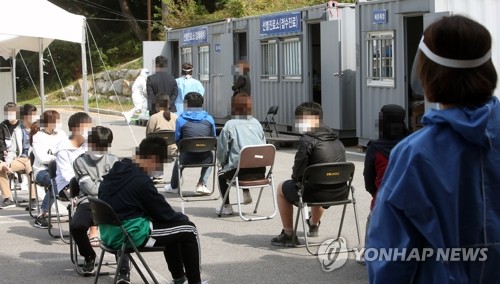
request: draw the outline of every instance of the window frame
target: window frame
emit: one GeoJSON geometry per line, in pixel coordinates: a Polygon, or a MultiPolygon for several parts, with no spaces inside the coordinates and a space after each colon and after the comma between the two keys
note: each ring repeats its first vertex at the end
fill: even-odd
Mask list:
{"type": "Polygon", "coordinates": [[[282,66],[281,78],[285,81],[301,81],[303,77],[303,59],[302,36],[292,36],[290,37],[282,38],[280,42],[281,47],[280,47],[282,55],[281,66],[282,66]],[[294,56],[298,58],[297,63],[298,61],[298,68],[299,74],[287,74],[288,70],[295,68],[294,66],[288,67],[287,68],[287,64],[290,64],[290,60],[287,60],[287,51],[286,49],[289,44],[291,45],[292,43],[296,43],[297,50],[291,52],[290,57],[293,58],[294,56]]]}
{"type": "Polygon", "coordinates": [[[260,78],[261,80],[276,81],[280,80],[279,79],[279,38],[272,38],[270,39],[265,39],[260,41],[261,63],[260,78]],[[271,46],[265,50],[269,50],[269,54],[274,53],[274,62],[268,65],[265,63],[270,62],[269,57],[265,57],[264,46],[271,46]],[[265,74],[266,69],[272,70],[274,66],[275,74],[265,74]],[[272,65],[275,65],[270,68],[268,68],[272,65]]]}
{"type": "Polygon", "coordinates": [[[210,79],[210,46],[208,45],[202,45],[198,46],[198,64],[199,68],[198,77],[200,81],[209,81],[210,79]],[[207,71],[204,74],[203,71],[207,71]]]}
{"type": "Polygon", "coordinates": [[[193,64],[193,56],[192,51],[193,47],[191,46],[184,46],[186,47],[181,47],[180,56],[180,66],[182,66],[182,64],[187,63],[193,64]],[[185,60],[188,59],[190,60],[185,60]]]}
{"type": "Polygon", "coordinates": [[[395,30],[386,30],[384,31],[377,31],[367,32],[366,39],[367,73],[366,80],[367,86],[390,87],[395,87],[395,35],[395,30]],[[374,74],[374,72],[378,72],[378,74],[374,74]]]}

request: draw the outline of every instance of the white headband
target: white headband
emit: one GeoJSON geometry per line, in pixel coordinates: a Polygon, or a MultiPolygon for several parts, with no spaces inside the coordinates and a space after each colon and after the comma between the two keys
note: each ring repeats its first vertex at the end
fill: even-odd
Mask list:
{"type": "Polygon", "coordinates": [[[445,58],[435,54],[428,48],[424,42],[424,38],[423,36],[419,44],[419,49],[432,61],[440,65],[452,68],[458,68],[462,69],[479,67],[488,61],[491,57],[491,49],[484,55],[481,58],[469,60],[453,59],[445,58]]]}
{"type": "Polygon", "coordinates": [[[182,69],[183,71],[188,72],[192,71],[192,69],[182,69]]]}

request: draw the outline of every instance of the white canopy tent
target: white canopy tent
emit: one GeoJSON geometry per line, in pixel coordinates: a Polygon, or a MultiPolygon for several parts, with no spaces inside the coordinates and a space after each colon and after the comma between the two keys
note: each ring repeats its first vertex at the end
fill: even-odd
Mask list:
{"type": "Polygon", "coordinates": [[[84,100],[84,110],[88,111],[87,73],[85,44],[86,42],[86,24],[85,17],[80,15],[72,14],[45,0],[1,0],[0,7],[3,12],[0,18],[0,55],[6,59],[12,56],[13,64],[12,76],[14,92],[12,93],[16,94],[15,85],[15,62],[16,54],[21,50],[27,50],[39,53],[40,85],[40,92],[43,112],[45,105],[43,70],[43,52],[53,40],[60,40],[77,43],[81,44],[82,71],[83,81],[82,85],[84,100]]]}

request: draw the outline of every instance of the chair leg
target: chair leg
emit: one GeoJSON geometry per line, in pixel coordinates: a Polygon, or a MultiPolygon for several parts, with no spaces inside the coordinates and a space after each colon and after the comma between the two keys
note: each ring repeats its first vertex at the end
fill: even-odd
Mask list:
{"type": "Polygon", "coordinates": [[[143,265],[146,269],[152,279],[155,284],[159,284],[159,283],[151,270],[144,259],[139,251],[134,246],[134,250],[137,256],[143,265]]]}
{"type": "Polygon", "coordinates": [[[49,207],[48,212],[48,219],[47,217],[48,225],[48,232],[51,237],[55,238],[59,238],[65,243],[69,243],[69,241],[65,239],[65,237],[69,237],[69,235],[65,235],[62,229],[60,216],[58,203],[57,202],[56,194],[57,194],[55,186],[55,182],[53,182],[52,189],[52,195],[49,195],[49,203],[50,205],[53,198],[55,206],[56,212],[56,217],[58,226],[59,234],[60,235],[54,235],[52,232],[52,213],[51,206],[49,207]]]}
{"type": "Polygon", "coordinates": [[[148,283],[147,279],[144,274],[141,270],[134,258],[133,259],[132,255],[129,255],[129,258],[132,263],[132,264],[135,268],[143,281],[143,283],[148,283]]]}
{"type": "Polygon", "coordinates": [[[345,215],[347,204],[344,204],[343,207],[340,223],[338,232],[337,237],[338,239],[341,235],[341,233],[343,225],[345,215]]]}
{"type": "Polygon", "coordinates": [[[260,192],[259,190],[259,195],[257,200],[256,205],[253,212],[255,213],[253,214],[257,213],[257,209],[261,199],[262,194],[264,187],[261,187],[260,192]]]}
{"type": "Polygon", "coordinates": [[[106,251],[102,250],[99,258],[97,269],[95,273],[94,282],[94,284],[96,284],[98,283],[98,279],[99,277],[102,264],[105,252],[106,251]]]}
{"type": "Polygon", "coordinates": [[[39,201],[38,192],[36,185],[36,184],[33,180],[33,175],[31,172],[29,176],[28,175],[29,194],[29,205],[28,203],[29,209],[30,207],[29,213],[32,218],[36,218],[39,215],[40,211],[39,201]],[[36,204],[37,208],[37,214],[35,215],[33,214],[33,210],[31,210],[32,206],[33,199],[35,199],[36,204]],[[32,193],[33,190],[35,193],[35,198],[33,198],[32,193]]]}

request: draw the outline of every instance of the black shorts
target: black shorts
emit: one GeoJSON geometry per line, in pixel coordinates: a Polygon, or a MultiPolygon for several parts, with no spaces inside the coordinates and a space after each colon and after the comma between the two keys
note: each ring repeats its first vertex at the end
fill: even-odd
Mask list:
{"type": "MultiPolygon", "coordinates": [[[[315,190],[312,186],[311,188],[306,188],[304,193],[303,200],[305,202],[315,202],[338,201],[343,200],[347,198],[349,191],[347,187],[343,186],[339,188],[334,188],[326,190],[323,189],[319,190],[315,190]]],[[[283,183],[282,188],[283,194],[286,200],[293,204],[298,203],[299,199],[298,193],[299,189],[295,181],[291,180],[288,180],[283,183]]]]}

